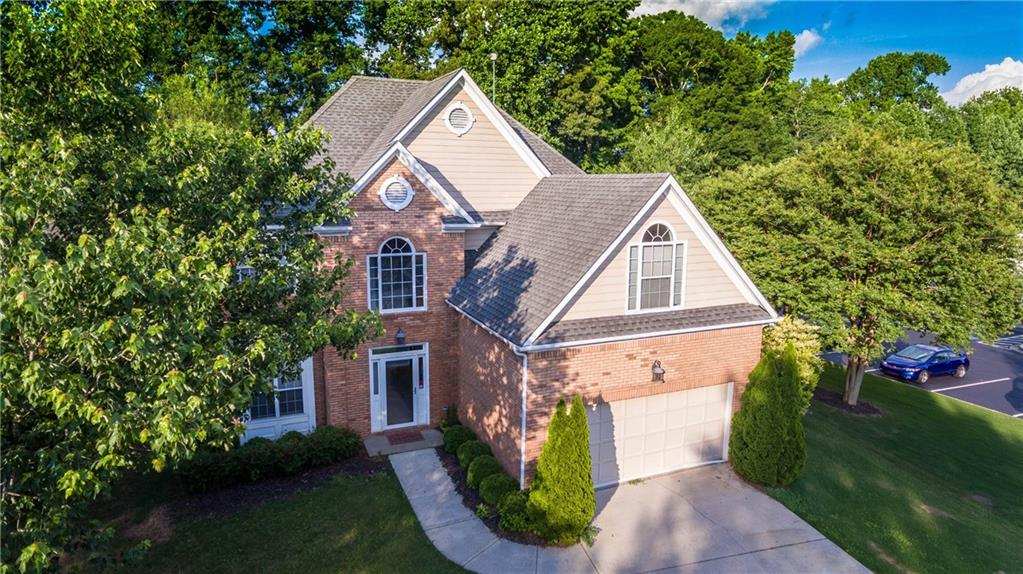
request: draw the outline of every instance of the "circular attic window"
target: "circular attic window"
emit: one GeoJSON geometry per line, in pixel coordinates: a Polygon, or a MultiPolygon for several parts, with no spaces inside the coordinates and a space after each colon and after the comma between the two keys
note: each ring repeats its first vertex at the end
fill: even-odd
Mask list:
{"type": "Polygon", "coordinates": [[[463,135],[471,129],[475,119],[472,113],[466,105],[459,100],[448,107],[445,113],[445,123],[448,129],[457,136],[463,135]]]}
{"type": "Polygon", "coordinates": [[[400,176],[395,176],[386,180],[382,185],[379,192],[381,201],[390,209],[397,211],[407,206],[411,201],[414,195],[414,191],[412,187],[406,179],[400,176]]]}

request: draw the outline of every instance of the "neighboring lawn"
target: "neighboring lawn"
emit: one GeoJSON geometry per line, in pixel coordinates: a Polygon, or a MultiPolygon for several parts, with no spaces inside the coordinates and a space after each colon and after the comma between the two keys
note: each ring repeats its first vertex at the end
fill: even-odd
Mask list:
{"type": "Polygon", "coordinates": [[[178,520],[169,541],[155,544],[140,563],[128,568],[133,572],[214,572],[218,573],[293,572],[304,574],[347,572],[360,573],[464,572],[438,552],[422,531],[397,479],[390,472],[371,476],[339,476],[312,490],[222,518],[201,520],[178,520]]]}
{"type": "MultiPolygon", "coordinates": [[[[768,489],[769,494],[793,510],[870,569],[881,572],[1023,572],[1023,421],[867,374],[861,398],[883,410],[883,417],[859,417],[815,402],[805,419],[809,456],[805,474],[787,489],[768,489]]],[[[825,387],[841,391],[844,371],[829,365],[821,381],[825,387]]]]}

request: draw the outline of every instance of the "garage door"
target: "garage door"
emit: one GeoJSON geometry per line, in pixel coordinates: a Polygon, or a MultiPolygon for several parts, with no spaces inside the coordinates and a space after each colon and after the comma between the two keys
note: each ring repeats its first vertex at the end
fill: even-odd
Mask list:
{"type": "Polygon", "coordinates": [[[726,384],[588,406],[593,479],[596,486],[605,486],[702,464],[724,460],[731,406],[732,384],[726,384]]]}

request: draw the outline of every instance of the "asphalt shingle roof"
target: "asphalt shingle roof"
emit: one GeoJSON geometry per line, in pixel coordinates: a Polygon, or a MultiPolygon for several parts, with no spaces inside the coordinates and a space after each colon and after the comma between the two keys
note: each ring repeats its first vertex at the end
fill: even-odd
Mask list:
{"type": "Polygon", "coordinates": [[[771,319],[771,315],[760,306],[746,303],[649,313],[560,321],[555,323],[536,341],[537,345],[653,333],[675,330],[715,326],[771,319]]]}
{"type": "MultiPolygon", "coordinates": [[[[309,123],[327,131],[332,136],[325,149],[338,168],[356,180],[363,175],[386,150],[394,137],[432,100],[459,70],[455,70],[430,81],[416,80],[401,80],[362,76],[354,76],[310,118],[309,123]]],[[[584,173],[581,169],[505,112],[499,109],[501,114],[552,174],[584,173]]]]}
{"type": "Polygon", "coordinates": [[[512,213],[506,225],[485,244],[472,270],[457,284],[449,298],[450,302],[515,344],[523,344],[525,340],[555,308],[665,181],[667,174],[582,174],[578,175],[556,175],[542,179],[512,213]]]}

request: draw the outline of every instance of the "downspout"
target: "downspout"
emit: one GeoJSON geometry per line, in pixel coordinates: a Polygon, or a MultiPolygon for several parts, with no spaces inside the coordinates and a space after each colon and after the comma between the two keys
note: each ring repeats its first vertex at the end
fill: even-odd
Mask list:
{"type": "Polygon", "coordinates": [[[526,455],[527,403],[528,359],[528,353],[523,353],[516,346],[512,346],[511,349],[515,355],[522,358],[521,409],[521,438],[519,479],[520,485],[520,489],[525,489],[525,465],[526,455]]]}

